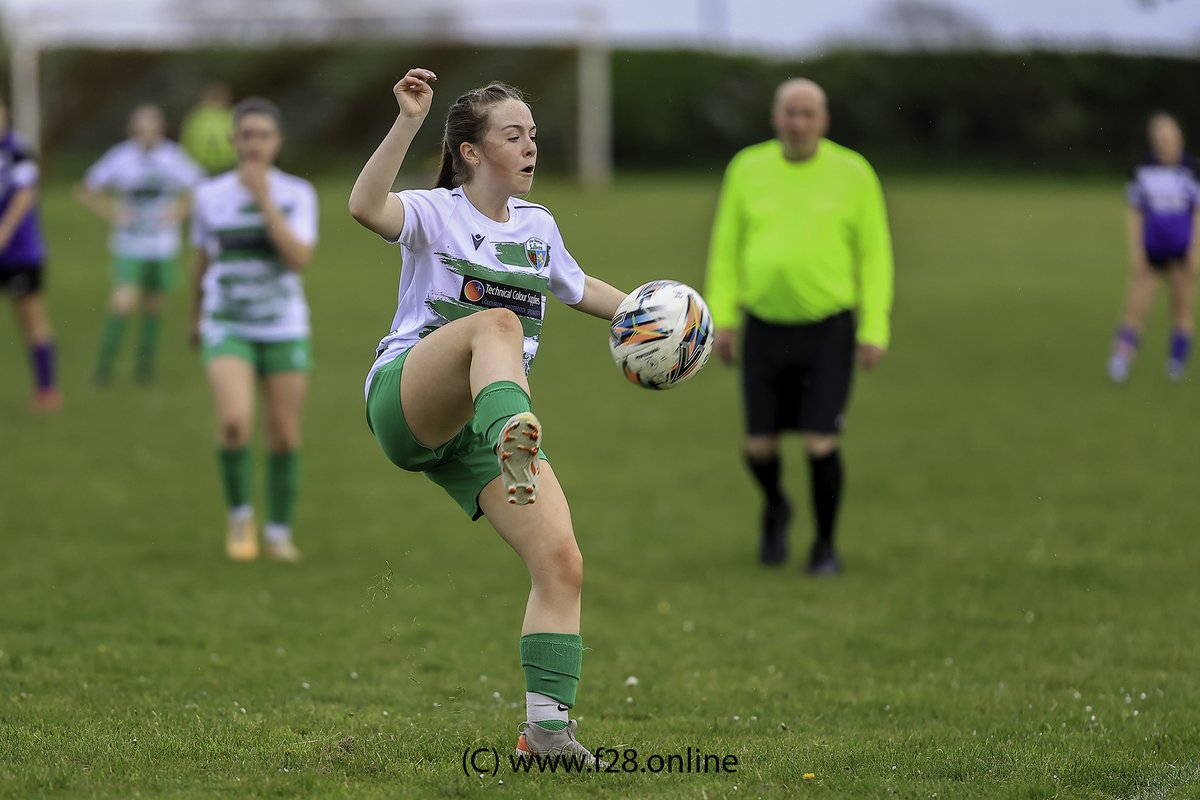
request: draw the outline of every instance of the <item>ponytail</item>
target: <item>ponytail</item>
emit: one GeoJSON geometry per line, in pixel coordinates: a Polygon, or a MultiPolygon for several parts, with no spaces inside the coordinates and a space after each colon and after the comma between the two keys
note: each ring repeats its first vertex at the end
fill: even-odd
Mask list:
{"type": "Polygon", "coordinates": [[[442,149],[439,173],[434,188],[441,188],[450,190],[454,189],[456,185],[454,181],[455,176],[454,161],[447,138],[443,135],[442,144],[442,149]]]}

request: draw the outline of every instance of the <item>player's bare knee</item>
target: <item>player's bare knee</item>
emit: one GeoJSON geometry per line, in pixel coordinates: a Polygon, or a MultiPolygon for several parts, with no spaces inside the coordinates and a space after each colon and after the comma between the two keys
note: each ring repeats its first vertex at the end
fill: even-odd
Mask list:
{"type": "Polygon", "coordinates": [[[132,312],[137,304],[138,297],[138,293],[130,287],[119,287],[112,295],[110,302],[110,309],[114,313],[121,316],[127,316],[132,312]]]}
{"type": "Polygon", "coordinates": [[[565,539],[555,546],[551,554],[551,567],[555,582],[559,589],[568,592],[578,593],[582,589],[583,573],[583,558],[576,542],[572,539],[565,539]]]}
{"type": "Polygon", "coordinates": [[[248,420],[233,417],[221,419],[219,429],[219,435],[221,446],[229,449],[243,447],[249,443],[250,433],[250,425],[248,420]]]}
{"type": "Polygon", "coordinates": [[[805,434],[803,438],[806,452],[808,455],[816,458],[822,458],[829,455],[838,449],[839,442],[836,435],[826,434],[805,434]]]}
{"type": "Polygon", "coordinates": [[[523,342],[524,334],[520,318],[511,310],[503,308],[496,308],[478,313],[479,321],[485,335],[509,338],[523,342]]]}
{"type": "Polygon", "coordinates": [[[743,444],[744,453],[751,461],[767,461],[775,457],[778,452],[778,441],[775,437],[751,436],[746,439],[743,444]]]}

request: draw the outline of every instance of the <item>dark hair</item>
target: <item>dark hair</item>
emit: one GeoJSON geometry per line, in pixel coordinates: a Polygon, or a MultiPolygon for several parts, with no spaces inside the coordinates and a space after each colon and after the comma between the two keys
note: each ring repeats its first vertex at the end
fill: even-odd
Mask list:
{"type": "Polygon", "coordinates": [[[282,117],[278,107],[272,101],[259,97],[248,97],[237,103],[233,109],[233,120],[235,129],[246,116],[254,114],[261,114],[267,116],[273,120],[278,128],[282,129],[282,117]]]}
{"type": "Polygon", "coordinates": [[[494,82],[484,87],[474,89],[460,96],[448,110],[443,137],[441,164],[435,188],[452,189],[466,182],[470,177],[470,167],[464,161],[461,154],[461,146],[464,142],[471,143],[478,142],[483,136],[491,107],[505,100],[511,99],[524,103],[524,97],[518,89],[500,82],[494,82]]]}

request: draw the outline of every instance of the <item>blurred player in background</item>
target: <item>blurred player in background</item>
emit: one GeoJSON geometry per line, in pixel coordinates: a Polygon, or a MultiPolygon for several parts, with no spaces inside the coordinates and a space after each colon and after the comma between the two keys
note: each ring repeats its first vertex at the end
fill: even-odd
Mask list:
{"type": "Polygon", "coordinates": [[[251,501],[251,438],[257,383],[262,385],[266,408],[268,511],[264,534],[266,555],[274,560],[297,561],[301,554],[292,541],[292,520],[298,492],[301,418],[311,365],[309,315],[301,275],[312,259],[317,239],[317,197],[312,185],[273,166],[283,141],[279,110],[267,100],[251,97],[235,106],[233,141],[238,155],[238,169],[202,182],[195,191],[191,237],[196,247],[194,340],[201,348],[217,411],[220,471],[229,513],[225,553],[232,559],[246,562],[259,556],[259,544],[251,501]]]}
{"type": "Polygon", "coordinates": [[[742,323],[742,379],[746,418],[745,456],[766,500],[761,529],[760,561],[778,565],[788,558],[787,529],[793,509],[780,484],[779,436],[785,430],[800,430],[808,456],[816,538],[807,564],[810,575],[839,573],[841,565],[834,548],[835,525],[844,485],[838,437],[850,391],[854,361],[869,369],[883,357],[889,340],[893,277],[892,251],[882,191],[874,171],[862,156],[825,138],[829,120],[825,94],[814,81],[795,79],[784,82],[776,91],[771,119],[777,138],[738,152],[727,169],[712,233],[706,295],[717,331],[714,349],[723,363],[733,364],[738,354],[736,328],[742,323]]]}
{"type": "Polygon", "coordinates": [[[226,84],[214,83],[204,88],[196,105],[185,115],[181,128],[180,143],[189,156],[211,176],[233,168],[238,161],[231,139],[233,127],[232,92],[226,84]]]}
{"type": "Polygon", "coordinates": [[[517,756],[563,753],[590,760],[592,756],[575,738],[576,723],[567,716],[576,699],[583,650],[580,628],[582,562],[567,502],[553,469],[541,453],[541,425],[532,411],[527,372],[537,351],[547,292],[576,309],[610,321],[624,295],[611,286],[585,274],[566,249],[554,219],[546,208],[519,198],[531,190],[537,156],[536,129],[530,108],[515,89],[498,83],[466,93],[451,106],[445,123],[441,171],[434,190],[389,191],[431,104],[433,72],[414,68],[392,89],[399,106],[398,119],[358,176],[350,198],[350,212],[363,226],[401,247],[402,265],[398,303],[390,334],[381,341],[366,384],[368,422],[384,453],[399,468],[424,474],[443,488],[473,520],[484,516],[525,563],[532,580],[519,647],[526,680],[526,722],[518,739],[517,756]]]}
{"type": "Polygon", "coordinates": [[[142,323],[137,359],[137,377],[142,383],[152,380],[161,318],[167,292],[177,281],[181,223],[190,211],[190,190],[204,177],[202,171],[186,156],[178,145],[166,139],[163,112],[154,105],[141,105],[132,112],[128,124],[129,139],[111,148],[89,169],[75,195],[91,211],[112,226],[111,247],[113,287],[109,306],[110,310],[101,335],[99,357],[92,380],[99,386],[109,382],[127,318],[141,302],[142,323]]]}
{"type": "Polygon", "coordinates": [[[38,411],[55,411],[62,406],[62,396],[55,384],[55,343],[43,296],[45,249],[39,225],[37,209],[39,170],[29,148],[20,136],[11,130],[7,102],[0,98],[0,290],[10,294],[24,341],[28,349],[35,385],[32,407],[38,411]]]}
{"type": "Polygon", "coordinates": [[[1149,152],[1145,160],[1135,168],[1133,179],[1127,190],[1129,206],[1126,214],[1131,273],[1124,314],[1114,341],[1108,365],[1109,377],[1119,384],[1127,379],[1140,342],[1140,337],[1159,282],[1164,280],[1169,288],[1172,328],[1166,369],[1169,378],[1177,381],[1182,377],[1192,347],[1194,286],[1200,257],[1200,249],[1195,244],[1197,228],[1200,224],[1200,190],[1195,159],[1184,151],[1184,137],[1178,122],[1170,114],[1158,113],[1150,119],[1147,129],[1149,152]]]}

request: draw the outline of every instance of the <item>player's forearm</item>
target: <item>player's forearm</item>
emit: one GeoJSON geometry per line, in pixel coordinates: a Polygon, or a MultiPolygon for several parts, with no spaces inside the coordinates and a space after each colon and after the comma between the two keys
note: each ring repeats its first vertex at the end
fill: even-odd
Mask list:
{"type": "Polygon", "coordinates": [[[886,348],[890,338],[890,316],[893,299],[893,268],[890,246],[885,242],[876,243],[876,250],[865,255],[861,263],[859,278],[860,285],[859,316],[857,338],[860,343],[886,348]]]}
{"type": "Polygon", "coordinates": [[[742,237],[739,214],[730,199],[730,193],[727,188],[722,196],[722,201],[717,211],[710,242],[708,265],[703,292],[716,328],[734,328],[738,327],[740,298],[739,275],[740,244],[742,237]]]}
{"type": "Polygon", "coordinates": [[[1192,231],[1192,235],[1186,258],[1186,264],[1192,272],[1196,272],[1200,267],[1200,230],[1200,209],[1197,209],[1193,219],[1192,231]]]}
{"type": "Polygon", "coordinates": [[[191,317],[193,325],[198,325],[203,304],[203,279],[208,266],[207,254],[201,249],[197,249],[193,263],[192,276],[192,302],[191,317]]]}
{"type": "Polygon", "coordinates": [[[1126,226],[1128,250],[1131,263],[1137,264],[1144,258],[1143,237],[1143,218],[1141,212],[1136,209],[1128,209],[1126,213],[1126,226]]]}
{"type": "Polygon", "coordinates": [[[388,133],[364,166],[354,184],[349,200],[349,211],[356,221],[377,233],[384,223],[383,219],[392,187],[422,120],[399,116],[388,133]]]}
{"type": "Polygon", "coordinates": [[[575,309],[602,319],[612,320],[620,303],[624,300],[626,295],[621,291],[601,280],[590,276],[586,276],[584,293],[579,303],[571,307],[575,309]]]}
{"type": "Polygon", "coordinates": [[[293,232],[287,219],[271,198],[263,198],[260,204],[268,237],[285,266],[294,271],[301,272],[311,260],[315,247],[300,241],[293,232]]]}
{"type": "Polygon", "coordinates": [[[179,196],[176,200],[173,208],[172,217],[173,224],[180,224],[190,216],[193,205],[193,199],[191,193],[186,193],[179,196]]]}
{"type": "Polygon", "coordinates": [[[74,194],[77,200],[92,214],[108,224],[115,224],[117,216],[116,211],[116,202],[112,197],[104,193],[94,191],[82,186],[77,186],[74,194]]]}

